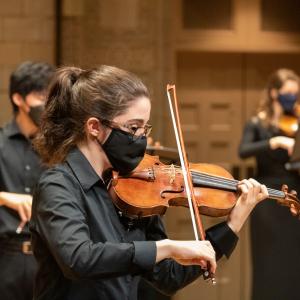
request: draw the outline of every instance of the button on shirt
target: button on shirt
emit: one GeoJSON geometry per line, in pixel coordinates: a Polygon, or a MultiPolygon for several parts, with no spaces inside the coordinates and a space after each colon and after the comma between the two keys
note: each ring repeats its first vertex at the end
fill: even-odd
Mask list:
{"type": "MultiPolygon", "coordinates": [[[[4,127],[0,129],[0,191],[24,194],[32,194],[33,189],[37,182],[40,175],[43,170],[40,163],[39,157],[33,149],[31,143],[20,131],[17,124],[14,119],[4,127]]],[[[4,238],[14,236],[16,235],[16,230],[20,222],[20,218],[17,212],[4,206],[0,206],[0,238],[4,238]]],[[[25,226],[21,234],[22,235],[30,235],[28,226],[25,226]]]]}
{"type": "MultiPolygon", "coordinates": [[[[157,216],[137,220],[129,229],[125,220],[119,215],[102,181],[82,153],[76,148],[69,153],[65,163],[48,170],[42,175],[34,195],[32,217],[30,226],[32,237],[34,252],[39,265],[34,294],[34,300],[52,300],[59,299],[63,300],[122,299],[136,300],[138,281],[142,276],[158,289],[167,294],[172,294],[192,281],[201,274],[201,269],[197,266],[183,266],[168,258],[155,265],[156,253],[156,246],[155,241],[167,238],[161,218],[157,216]]],[[[236,245],[237,237],[230,229],[226,223],[221,223],[207,231],[207,236],[213,244],[219,257],[223,254],[229,256],[236,245]]]]}

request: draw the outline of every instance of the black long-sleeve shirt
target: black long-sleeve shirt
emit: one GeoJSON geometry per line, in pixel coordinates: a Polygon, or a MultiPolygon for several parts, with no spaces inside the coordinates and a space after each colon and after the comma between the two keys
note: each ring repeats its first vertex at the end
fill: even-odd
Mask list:
{"type": "MultiPolygon", "coordinates": [[[[34,300],[60,300],[125,299],[137,299],[137,283],[142,275],[158,289],[167,294],[171,294],[192,281],[201,274],[201,269],[197,266],[183,266],[168,258],[155,265],[156,253],[156,246],[155,241],[167,238],[160,216],[155,216],[138,220],[129,229],[124,218],[119,215],[103,183],[82,153],[76,148],[69,153],[66,162],[46,171],[42,176],[36,190],[33,201],[32,218],[30,225],[34,250],[39,265],[34,294],[34,300]]],[[[230,256],[237,242],[237,237],[225,222],[207,230],[207,236],[215,248],[218,257],[223,255],[230,256]]]]}
{"type": "MultiPolygon", "coordinates": [[[[11,120],[7,125],[0,129],[0,191],[15,193],[26,194],[31,195],[36,184],[43,170],[40,160],[37,154],[33,149],[31,143],[21,132],[15,120],[11,120]]],[[[25,238],[29,238],[30,234],[27,224],[26,225],[21,233],[17,235],[16,230],[21,220],[17,212],[5,206],[0,206],[0,239],[20,237],[25,238]]]]}

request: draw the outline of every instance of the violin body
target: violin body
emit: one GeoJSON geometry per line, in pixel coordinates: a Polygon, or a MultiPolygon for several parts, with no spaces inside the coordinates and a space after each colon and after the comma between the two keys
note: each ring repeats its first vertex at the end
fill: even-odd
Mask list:
{"type": "Polygon", "coordinates": [[[279,118],[278,127],[283,133],[284,134],[289,137],[295,137],[297,130],[298,132],[300,113],[300,106],[298,103],[294,108],[294,113],[290,115],[286,114],[284,114],[279,118]]]}
{"type": "Polygon", "coordinates": [[[282,115],[279,120],[278,126],[279,128],[283,133],[284,134],[289,137],[295,137],[298,127],[299,118],[293,115],[282,115]]]}
{"type": "MultiPolygon", "coordinates": [[[[157,156],[151,156],[146,154],[144,158],[137,168],[127,176],[120,176],[116,173],[113,173],[113,177],[111,183],[111,191],[113,202],[125,215],[133,217],[144,217],[154,215],[163,215],[169,206],[179,206],[188,207],[187,195],[184,186],[182,171],[173,165],[164,165],[157,156]]],[[[201,181],[199,184],[196,177],[194,184],[194,192],[200,214],[216,217],[228,215],[231,210],[234,206],[237,200],[237,195],[235,192],[201,186],[201,181]]],[[[209,174],[226,178],[233,178],[223,167],[210,164],[190,164],[190,169],[191,173],[209,174]]]]}

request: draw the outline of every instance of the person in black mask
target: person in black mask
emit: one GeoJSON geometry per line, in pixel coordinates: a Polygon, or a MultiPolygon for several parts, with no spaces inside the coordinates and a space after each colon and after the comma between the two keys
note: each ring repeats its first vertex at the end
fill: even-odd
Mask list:
{"type": "Polygon", "coordinates": [[[256,204],[267,197],[266,187],[251,179],[240,182],[241,195],[227,220],[207,230],[207,241],[176,241],[168,239],[160,215],[134,220],[123,214],[114,205],[104,180],[104,173],[111,168],[125,175],[135,169],[143,158],[146,148],[146,139],[152,127],[148,123],[150,116],[151,104],[147,88],[135,75],[115,67],[103,66],[96,69],[84,70],[73,67],[66,67],[58,70],[50,89],[40,130],[35,140],[35,146],[43,161],[51,167],[41,176],[33,198],[32,217],[30,224],[34,253],[39,265],[35,283],[34,300],[70,299],[74,300],[111,299],[137,299],[138,282],[142,276],[159,290],[170,295],[199,277],[209,262],[211,272],[215,273],[217,260],[223,255],[229,257],[237,242],[237,234],[251,211],[256,204]]]}
{"type": "Polygon", "coordinates": [[[31,214],[32,197],[33,189],[43,169],[38,156],[32,147],[31,140],[38,130],[41,115],[46,97],[46,90],[50,80],[54,73],[54,68],[46,63],[23,62],[11,75],[10,79],[9,92],[14,114],[13,119],[0,130],[0,253],[0,276],[1,280],[0,289],[1,300],[27,300],[32,299],[33,287],[33,281],[36,269],[36,262],[32,254],[28,224],[31,214]]]}
{"type": "MultiPolygon", "coordinates": [[[[240,145],[239,152],[241,158],[255,157],[257,165],[256,179],[270,187],[280,191],[282,184],[287,184],[290,190],[300,191],[300,177],[297,171],[289,171],[285,169],[285,165],[293,151],[294,143],[294,138],[286,136],[280,127],[280,119],[284,114],[293,115],[298,101],[299,85],[299,79],[297,74],[291,70],[285,69],[279,69],[270,76],[256,115],[246,124],[240,145]]],[[[298,299],[298,293],[294,288],[298,283],[298,276],[300,272],[300,262],[297,258],[300,252],[300,222],[295,218],[291,218],[288,212],[282,207],[271,201],[265,201],[256,207],[251,217],[251,239],[253,272],[252,277],[252,300],[298,299]],[[282,276],[277,276],[279,271],[282,276]]]]}

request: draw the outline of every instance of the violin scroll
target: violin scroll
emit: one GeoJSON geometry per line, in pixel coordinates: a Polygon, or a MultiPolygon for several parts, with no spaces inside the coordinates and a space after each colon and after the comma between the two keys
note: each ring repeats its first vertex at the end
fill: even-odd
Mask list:
{"type": "Polygon", "coordinates": [[[288,191],[288,186],[284,184],[283,186],[282,184],[282,191],[285,195],[285,197],[277,200],[281,205],[289,207],[292,214],[300,219],[300,202],[297,196],[297,192],[294,190],[288,191]]]}

